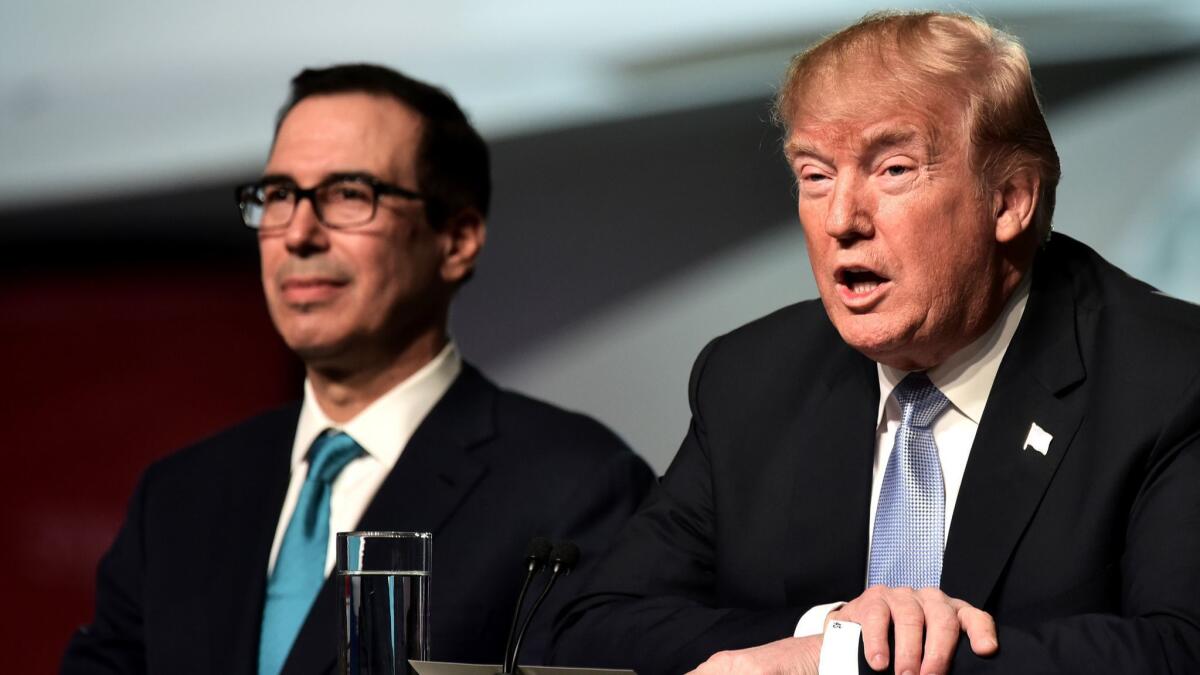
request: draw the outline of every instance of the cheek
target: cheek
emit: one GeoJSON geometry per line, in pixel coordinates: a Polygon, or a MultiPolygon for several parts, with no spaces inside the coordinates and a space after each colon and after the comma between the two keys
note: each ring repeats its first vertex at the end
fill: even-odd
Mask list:
{"type": "Polygon", "coordinates": [[[939,247],[933,255],[927,255],[922,271],[922,294],[931,312],[940,315],[957,315],[969,309],[980,285],[990,275],[990,268],[982,261],[979,243],[971,240],[966,232],[958,234],[962,238],[955,245],[939,247]]]}
{"type": "Polygon", "coordinates": [[[393,256],[380,253],[367,258],[361,258],[362,263],[360,267],[359,275],[361,280],[360,289],[366,296],[363,301],[368,304],[387,304],[397,295],[397,289],[403,286],[408,272],[393,256]]]}
{"type": "Polygon", "coordinates": [[[808,261],[808,266],[816,284],[818,292],[824,297],[833,293],[834,283],[830,270],[833,264],[829,260],[831,253],[824,240],[819,237],[809,236],[806,232],[805,245],[808,261]]]}
{"type": "Polygon", "coordinates": [[[258,249],[261,269],[265,271],[271,266],[273,261],[276,257],[275,246],[271,240],[259,238],[258,249]]]}
{"type": "Polygon", "coordinates": [[[260,243],[259,254],[260,252],[260,276],[265,293],[269,299],[273,296],[274,288],[273,280],[283,258],[276,249],[279,247],[272,246],[269,242],[260,243]]]}
{"type": "Polygon", "coordinates": [[[957,226],[960,217],[950,208],[941,208],[925,199],[895,200],[879,213],[877,232],[898,263],[906,285],[924,295],[938,294],[945,290],[960,253],[958,242],[962,241],[963,234],[957,226]]]}
{"type": "Polygon", "coordinates": [[[798,197],[797,211],[800,223],[807,236],[821,234],[822,232],[821,226],[824,222],[824,209],[819,201],[810,198],[798,197]]]}
{"type": "Polygon", "coordinates": [[[365,280],[364,289],[372,295],[366,301],[372,303],[393,304],[399,299],[412,294],[419,278],[425,273],[424,268],[427,264],[421,258],[420,252],[414,250],[414,246],[420,246],[419,242],[389,238],[378,242],[378,246],[360,256],[362,263],[360,270],[365,280]]]}
{"type": "Polygon", "coordinates": [[[815,209],[802,207],[799,212],[801,229],[804,236],[806,248],[810,261],[815,265],[821,262],[830,255],[830,247],[836,245],[836,240],[825,233],[823,229],[817,225],[820,221],[815,209]]]}
{"type": "Polygon", "coordinates": [[[953,303],[955,295],[954,270],[956,266],[952,252],[940,247],[927,247],[910,248],[905,258],[906,279],[910,301],[916,310],[923,313],[941,313],[944,307],[953,303]]]}

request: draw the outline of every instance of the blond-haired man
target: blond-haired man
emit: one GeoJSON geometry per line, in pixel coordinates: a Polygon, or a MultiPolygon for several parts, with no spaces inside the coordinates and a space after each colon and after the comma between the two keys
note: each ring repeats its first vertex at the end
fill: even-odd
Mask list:
{"type": "Polygon", "coordinates": [[[590,585],[560,619],[557,657],[582,665],[629,665],[643,675],[658,673],[804,673],[829,672],[839,655],[825,639],[861,625],[861,668],[909,673],[1200,673],[1200,401],[1200,309],[1163,296],[1108,264],[1088,247],[1049,230],[1060,163],[1038,103],[1025,53],[1014,39],[969,16],[937,13],[873,14],[795,58],[777,102],[787,159],[797,181],[798,211],[821,301],[795,304],[712,341],[697,360],[689,388],[694,421],[662,485],[628,526],[590,585]]]}

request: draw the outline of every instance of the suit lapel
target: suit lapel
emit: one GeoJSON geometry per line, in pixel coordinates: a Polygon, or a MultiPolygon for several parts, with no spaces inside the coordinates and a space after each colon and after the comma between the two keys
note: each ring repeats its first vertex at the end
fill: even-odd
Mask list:
{"type": "Polygon", "coordinates": [[[496,389],[470,365],[464,364],[462,372],[451,388],[420,425],[360,522],[359,529],[387,529],[437,532],[485,472],[485,466],[470,453],[473,448],[494,434],[493,409],[496,389]]]}
{"type": "Polygon", "coordinates": [[[1071,443],[1083,416],[1082,396],[1075,394],[1085,376],[1077,344],[1075,310],[1069,279],[1064,278],[1051,260],[1036,268],[1027,310],[1000,367],[981,420],[965,471],[945,551],[941,590],[981,608],[985,605],[1071,443]],[[1025,448],[1027,438],[1034,423],[1053,437],[1045,453],[1025,448]]]}
{"type": "Polygon", "coordinates": [[[274,535],[290,477],[290,460],[299,407],[294,406],[270,416],[238,439],[241,446],[229,454],[237,464],[222,479],[217,517],[210,538],[213,557],[207,564],[210,573],[206,587],[209,600],[210,649],[212,672],[253,675],[257,670],[258,648],[267,566],[274,535]]]}
{"type": "Polygon", "coordinates": [[[786,544],[792,573],[785,580],[788,605],[809,606],[860,595],[865,577],[872,466],[879,392],[875,364],[837,340],[844,354],[830,360],[835,365],[815,380],[829,387],[809,398],[808,410],[800,411],[785,438],[798,460],[793,471],[796,478],[790,513],[790,526],[786,544]]]}
{"type": "MultiPolygon", "coordinates": [[[[471,455],[471,449],[495,434],[493,414],[496,390],[476,369],[466,363],[452,386],[421,423],[360,520],[357,530],[428,531],[434,534],[434,556],[436,561],[438,532],[479,480],[485,476],[487,466],[471,455]]],[[[331,672],[336,660],[339,602],[335,579],[327,578],[284,666],[283,675],[309,675],[331,672]]]]}

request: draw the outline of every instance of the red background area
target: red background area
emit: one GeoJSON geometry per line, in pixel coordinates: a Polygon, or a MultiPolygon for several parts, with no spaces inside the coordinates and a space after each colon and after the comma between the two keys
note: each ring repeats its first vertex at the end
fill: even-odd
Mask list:
{"type": "Polygon", "coordinates": [[[4,357],[5,398],[0,409],[4,465],[0,475],[0,503],[6,548],[2,557],[7,585],[0,634],[5,635],[5,672],[56,673],[61,653],[74,629],[92,618],[95,566],[116,533],[138,476],[151,461],[228,425],[299,396],[300,368],[273,330],[266,313],[255,270],[196,265],[152,266],[64,278],[61,273],[24,275],[0,286],[0,352],[4,357]]]}

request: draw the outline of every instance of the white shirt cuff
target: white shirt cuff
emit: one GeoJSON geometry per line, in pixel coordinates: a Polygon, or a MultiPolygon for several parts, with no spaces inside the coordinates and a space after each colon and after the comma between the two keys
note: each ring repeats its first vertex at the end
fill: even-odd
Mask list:
{"type": "Polygon", "coordinates": [[[859,675],[858,661],[861,627],[857,623],[841,620],[832,620],[824,633],[818,668],[818,675],[859,675]]]}
{"type": "Polygon", "coordinates": [[[823,634],[825,630],[825,621],[829,613],[840,608],[846,604],[845,602],[835,602],[815,606],[804,613],[798,622],[793,636],[797,638],[823,634]]]}

